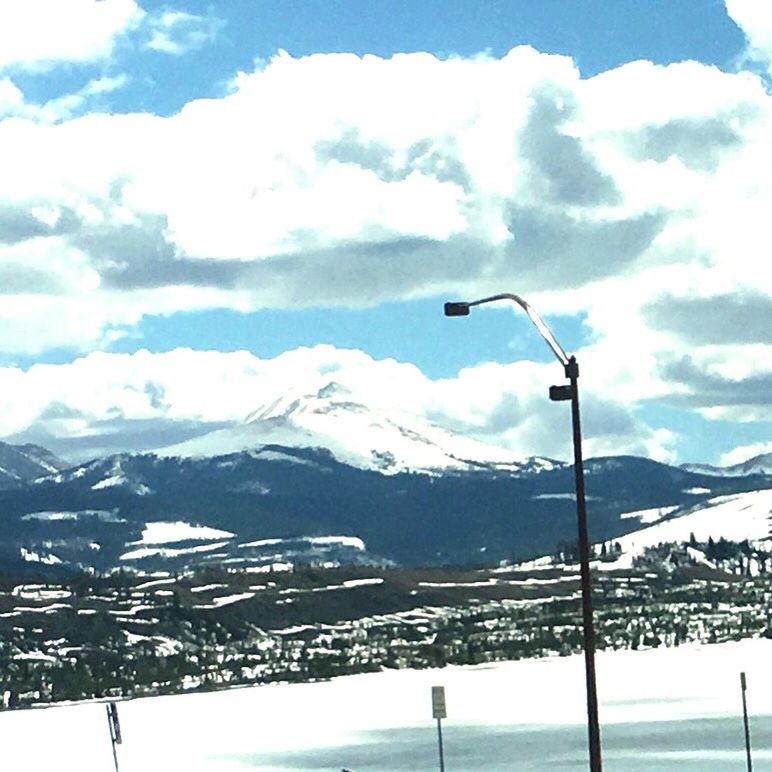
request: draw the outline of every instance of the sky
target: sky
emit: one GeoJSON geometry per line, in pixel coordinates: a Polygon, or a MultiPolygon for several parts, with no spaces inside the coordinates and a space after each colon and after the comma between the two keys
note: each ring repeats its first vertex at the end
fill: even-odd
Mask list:
{"type": "Polygon", "coordinates": [[[216,2],[133,0],[5,0],[0,9],[0,437],[9,442],[37,441],[73,461],[112,451],[150,450],[238,421],[289,389],[314,392],[334,378],[374,407],[398,407],[523,454],[569,458],[571,437],[567,406],[548,402],[548,386],[563,381],[563,371],[526,316],[512,303],[490,304],[459,320],[442,316],[443,301],[517,292],[537,309],[579,365],[586,456],[631,453],[669,462],[735,463],[772,449],[772,272],[769,267],[772,160],[772,4],[748,0],[491,0],[216,2]]]}

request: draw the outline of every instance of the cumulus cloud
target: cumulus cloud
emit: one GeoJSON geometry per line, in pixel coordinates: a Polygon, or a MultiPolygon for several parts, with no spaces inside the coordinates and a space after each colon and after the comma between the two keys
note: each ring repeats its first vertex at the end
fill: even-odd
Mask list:
{"type": "Polygon", "coordinates": [[[772,297],[753,291],[731,295],[720,295],[713,297],[688,297],[682,298],[669,296],[661,297],[643,309],[645,319],[651,326],[671,331],[691,344],[706,345],[715,344],[772,343],[772,297]]]}
{"type": "Polygon", "coordinates": [[[726,8],[729,15],[743,32],[748,42],[748,48],[746,55],[750,58],[764,63],[772,71],[772,9],[767,3],[756,0],[725,0],[726,8]]]}
{"type": "Polygon", "coordinates": [[[202,16],[176,10],[166,10],[149,18],[147,24],[150,37],[146,45],[151,49],[159,52],[178,56],[200,48],[213,41],[224,25],[222,20],[212,15],[202,16]]]}
{"type": "MultiPolygon", "coordinates": [[[[95,352],[65,365],[36,365],[25,371],[14,368],[0,368],[0,430],[8,441],[36,441],[74,460],[119,451],[139,451],[165,446],[236,422],[287,393],[314,393],[333,380],[351,390],[352,398],[379,409],[407,411],[491,443],[507,446],[524,456],[538,454],[561,458],[570,458],[570,413],[547,400],[547,388],[557,368],[526,362],[509,365],[490,364],[464,370],[456,378],[431,380],[413,365],[390,360],[375,360],[363,352],[322,345],[288,352],[272,359],[262,360],[246,352],[226,353],[180,349],[166,353],[105,354],[95,352]]],[[[584,401],[585,449],[588,454],[635,453],[670,459],[672,436],[651,431],[633,416],[628,405],[609,397],[591,395],[584,401]]]]}
{"type": "Polygon", "coordinates": [[[4,117],[18,112],[24,106],[24,96],[22,92],[13,82],[9,77],[0,79],[0,117],[4,117]]]}
{"type": "MultiPolygon", "coordinates": [[[[701,213],[688,209],[708,182],[690,147],[704,145],[700,132],[668,128],[677,117],[697,121],[698,106],[682,105],[663,125],[656,100],[632,126],[617,126],[609,107],[631,88],[663,91],[663,68],[633,69],[627,75],[582,81],[570,60],[521,48],[498,60],[486,57],[442,61],[428,55],[401,55],[388,60],[347,55],[278,56],[262,69],[239,77],[228,97],[191,103],[176,116],[89,116],[47,127],[33,127],[16,120],[0,124],[12,176],[0,200],[11,221],[28,223],[31,237],[45,238],[36,211],[56,211],[68,221],[67,244],[99,273],[101,288],[124,288],[145,313],[157,313],[145,288],[182,285],[220,289],[219,301],[232,306],[251,296],[252,308],[321,302],[351,305],[431,294],[447,288],[480,289],[515,281],[522,290],[580,286],[662,258],[662,242],[687,233],[701,213]],[[32,155],[45,161],[45,173],[21,180],[32,155]],[[659,193],[664,183],[681,197],[668,204],[659,193]]],[[[721,126],[742,146],[740,136],[765,104],[766,94],[742,78],[691,65],[685,74],[676,65],[665,75],[675,83],[666,93],[719,88],[734,98],[722,101],[718,118],[711,103],[701,109],[705,120],[717,121],[714,165],[726,143],[721,126]]],[[[17,239],[21,233],[16,225],[0,237],[17,239]]],[[[704,259],[693,246],[683,261],[704,259]]]]}
{"type": "MultiPolygon", "coordinates": [[[[520,47],[502,57],[438,58],[424,53],[389,58],[324,53],[297,59],[285,53],[235,78],[227,96],[191,102],[175,115],[127,114],[68,117],[117,82],[94,80],[82,93],[51,105],[51,121],[19,112],[19,92],[10,79],[0,80],[0,141],[0,350],[32,354],[63,344],[87,350],[128,331],[144,316],[207,308],[256,309],[319,306],[356,306],[449,293],[472,297],[507,290],[529,295],[542,313],[585,313],[591,341],[580,353],[592,392],[611,402],[664,399],[700,409],[705,414],[759,415],[765,403],[767,339],[760,319],[772,290],[772,273],[758,270],[768,260],[772,113],[772,99],[759,77],[689,62],[664,66],[638,61],[583,80],[571,59],[520,47]],[[740,350],[753,344],[763,347],[750,356],[740,350]],[[743,375],[729,371],[743,361],[743,375]]],[[[156,47],[176,54],[203,40],[201,19],[170,11],[146,20],[158,32],[156,47]]],[[[661,454],[670,440],[619,420],[615,437],[629,433],[661,454]]],[[[115,0],[111,8],[134,8],[118,30],[134,22],[139,6],[115,0]]],[[[617,415],[607,404],[598,415],[617,415]]],[[[109,52],[118,32],[101,47],[109,52]]]]}
{"type": "Polygon", "coordinates": [[[768,442],[760,442],[747,445],[739,446],[721,455],[720,460],[720,464],[724,466],[729,466],[742,463],[755,457],[764,454],[772,454],[772,441],[768,442]]]}
{"type": "MultiPolygon", "coordinates": [[[[18,90],[18,98],[9,104],[4,112],[10,116],[28,119],[35,122],[55,123],[67,120],[104,105],[104,96],[124,87],[131,79],[125,74],[114,76],[104,76],[89,80],[79,89],[73,92],[61,95],[39,104],[26,100],[22,92],[18,90]]],[[[0,115],[4,111],[0,101],[0,115]]]]}
{"type": "Polygon", "coordinates": [[[105,59],[111,55],[118,39],[140,22],[144,13],[135,0],[5,0],[0,5],[0,69],[13,68],[28,70],[44,70],[61,63],[86,63],[105,59]]]}
{"type": "Polygon", "coordinates": [[[661,377],[667,382],[684,387],[669,396],[669,401],[673,404],[696,408],[704,417],[743,422],[772,421],[772,405],[769,398],[772,380],[768,345],[752,345],[720,348],[706,347],[692,354],[686,354],[677,359],[663,358],[661,364],[661,377]]]}

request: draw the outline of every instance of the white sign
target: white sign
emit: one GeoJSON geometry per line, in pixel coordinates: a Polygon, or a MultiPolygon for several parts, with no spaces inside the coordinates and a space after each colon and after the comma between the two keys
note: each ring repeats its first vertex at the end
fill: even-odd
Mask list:
{"type": "Polygon", "coordinates": [[[432,686],[432,702],[433,718],[437,719],[446,718],[447,714],[446,709],[445,691],[443,686],[432,686]]]}

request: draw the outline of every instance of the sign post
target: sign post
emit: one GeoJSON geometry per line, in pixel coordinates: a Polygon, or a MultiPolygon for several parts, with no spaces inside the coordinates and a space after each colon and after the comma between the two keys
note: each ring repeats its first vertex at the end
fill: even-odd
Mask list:
{"type": "Polygon", "coordinates": [[[740,676],[742,699],[746,754],[747,768],[748,772],[752,772],[752,762],[751,749],[750,732],[746,698],[747,685],[745,672],[741,672],[740,676]]]}
{"type": "Polygon", "coordinates": [[[116,702],[111,702],[106,705],[106,709],[111,741],[115,770],[115,772],[119,772],[119,769],[116,745],[122,743],[122,738],[116,702]]]}
{"type": "Polygon", "coordinates": [[[442,719],[447,717],[444,686],[432,686],[432,706],[433,716],[437,721],[439,758],[440,772],[445,772],[442,730],[442,719]]]}

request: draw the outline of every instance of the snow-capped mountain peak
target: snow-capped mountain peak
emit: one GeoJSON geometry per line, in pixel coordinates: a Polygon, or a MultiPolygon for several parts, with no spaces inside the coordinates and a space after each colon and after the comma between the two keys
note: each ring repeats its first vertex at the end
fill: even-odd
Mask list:
{"type": "Polygon", "coordinates": [[[158,451],[163,456],[212,456],[248,450],[257,450],[267,445],[327,448],[341,463],[391,474],[406,471],[433,473],[445,471],[463,471],[478,468],[499,468],[511,472],[550,469],[557,463],[546,459],[524,459],[511,451],[454,433],[413,414],[390,407],[372,405],[335,380],[324,380],[312,388],[300,387],[268,400],[249,415],[243,424],[217,431],[158,451]]]}
{"type": "Polygon", "coordinates": [[[264,421],[282,419],[290,419],[304,413],[327,412],[333,407],[357,410],[366,410],[365,406],[355,402],[349,389],[335,381],[328,381],[316,391],[300,388],[291,390],[256,410],[245,419],[246,424],[264,421]]]}

